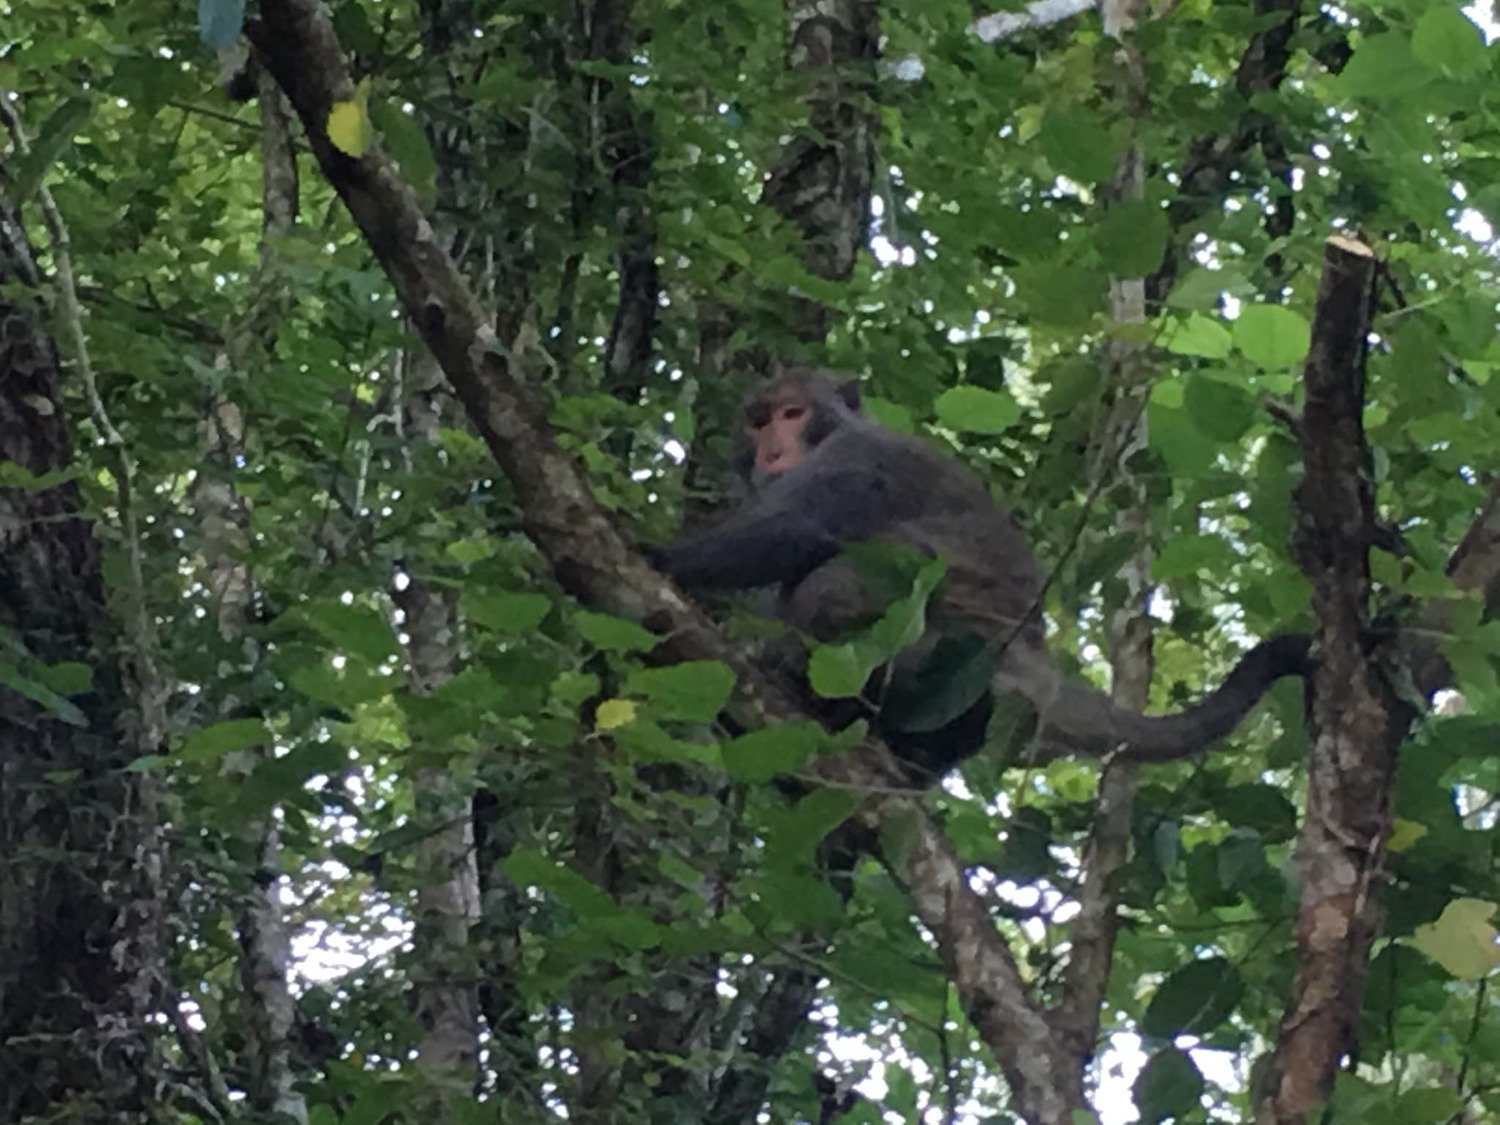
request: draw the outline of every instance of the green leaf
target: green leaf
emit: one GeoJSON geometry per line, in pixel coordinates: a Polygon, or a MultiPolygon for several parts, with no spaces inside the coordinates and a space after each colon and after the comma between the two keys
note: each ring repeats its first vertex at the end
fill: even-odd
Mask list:
{"type": "Polygon", "coordinates": [[[1417,64],[1410,43],[1400,33],[1388,32],[1361,40],[1349,62],[1333,84],[1335,96],[1353,99],[1387,100],[1410,93],[1433,81],[1432,71],[1417,64]]]}
{"type": "Polygon", "coordinates": [[[913,547],[892,541],[867,541],[845,544],[842,553],[854,566],[861,581],[877,604],[885,604],[889,610],[896,602],[911,599],[921,602],[940,584],[946,568],[942,560],[931,558],[913,547]]]}
{"type": "Polygon", "coordinates": [[[943,635],[913,677],[891,687],[882,702],[881,721],[883,728],[913,733],[923,733],[939,730],[964,714],[980,700],[989,689],[994,675],[994,664],[983,638],[971,631],[958,635],[943,635]]]}
{"type": "Polygon", "coordinates": [[[381,37],[372,24],[360,0],[344,0],[332,5],[334,27],[342,48],[351,54],[368,58],[376,56],[382,48],[381,37]]]}
{"type": "Polygon", "coordinates": [[[1448,903],[1436,922],[1417,927],[1411,941],[1419,950],[1460,980],[1475,981],[1491,974],[1500,963],[1500,945],[1496,945],[1497,932],[1490,920],[1498,908],[1495,903],[1473,898],[1460,898],[1448,903]]]}
{"type": "Polygon", "coordinates": [[[1460,358],[1477,358],[1484,355],[1493,339],[1494,329],[1495,303],[1493,295],[1484,291],[1455,293],[1447,296],[1437,308],[1448,337],[1460,358]]]}
{"type": "Polygon", "coordinates": [[[580,915],[612,913],[618,909],[606,893],[574,869],[534,849],[520,847],[501,860],[496,866],[519,887],[533,887],[552,894],[580,915]]]}
{"type": "Polygon", "coordinates": [[[18,463],[10,461],[0,461],[0,484],[29,491],[45,491],[79,478],[81,472],[73,467],[34,474],[18,463]]]}
{"type": "Polygon", "coordinates": [[[1406,1090],[1397,1099],[1391,1111],[1391,1119],[1406,1125],[1432,1125],[1461,1119],[1466,1105],[1465,1099],[1455,1091],[1444,1087],[1430,1086],[1406,1090]]]}
{"type": "Polygon", "coordinates": [[[779,922],[785,921],[801,927],[818,928],[835,923],[844,915],[844,905],[839,893],[824,879],[799,871],[774,870],[767,877],[751,880],[749,887],[769,914],[779,922]]]}
{"type": "Polygon", "coordinates": [[[1150,841],[1151,856],[1159,870],[1164,872],[1172,870],[1182,855],[1181,826],[1177,821],[1160,821],[1151,832],[1150,841]]]}
{"type": "Polygon", "coordinates": [[[1159,581],[1205,574],[1222,574],[1237,561],[1237,555],[1227,542],[1218,536],[1199,534],[1186,534],[1172,537],[1163,545],[1152,566],[1152,576],[1159,581]]]}
{"type": "Polygon", "coordinates": [[[56,664],[39,666],[35,673],[39,681],[61,695],[69,696],[85,694],[93,689],[93,670],[89,665],[78,662],[61,662],[56,664]]]}
{"type": "Polygon", "coordinates": [[[717,743],[702,743],[675,738],[654,722],[636,721],[612,732],[615,743],[620,749],[639,760],[687,765],[699,765],[714,769],[721,768],[722,762],[717,743]]]}
{"type": "Polygon", "coordinates": [[[630,691],[648,699],[663,717],[685,721],[706,723],[714,721],[727,701],[735,683],[734,673],[726,664],[716,661],[694,661],[661,668],[634,670],[627,681],[630,691]]]}
{"type": "Polygon", "coordinates": [[[396,1110],[391,1091],[382,1088],[382,1083],[370,1079],[368,1085],[354,1096],[353,1103],[344,1110],[341,1117],[341,1125],[382,1125],[396,1110]]]}
{"type": "Polygon", "coordinates": [[[1236,893],[1227,890],[1223,885],[1217,843],[1200,843],[1187,852],[1184,861],[1187,886],[1190,895],[1199,908],[1205,911],[1237,902],[1240,896],[1236,893]]]}
{"type": "Polygon", "coordinates": [[[882,660],[893,657],[902,650],[919,642],[926,633],[926,608],[931,588],[918,590],[894,603],[868,631],[868,640],[882,660]]]}
{"type": "Polygon", "coordinates": [[[990,434],[1001,433],[1017,422],[1021,415],[1023,408],[1008,394],[973,386],[960,386],[947,389],[935,402],[935,412],[939,421],[957,431],[990,434]]]}
{"type": "Polygon", "coordinates": [[[405,113],[399,105],[378,99],[370,108],[371,118],[381,133],[386,151],[397,161],[404,176],[424,199],[429,200],[434,197],[436,189],[437,163],[424,131],[415,116],[405,113]]]}
{"type": "Polygon", "coordinates": [[[369,702],[389,694],[394,690],[398,682],[371,669],[363,669],[348,665],[341,669],[335,668],[325,660],[313,660],[293,667],[284,676],[289,686],[311,699],[327,703],[349,712],[362,703],[369,702]]]}
{"type": "Polygon", "coordinates": [[[1197,311],[1216,317],[1220,300],[1226,293],[1238,294],[1250,291],[1245,279],[1238,269],[1228,266],[1216,269],[1200,266],[1195,266],[1185,272],[1174,286],[1165,303],[1169,308],[1187,311],[1197,311]]]}
{"type": "Polygon", "coordinates": [[[473,537],[454,541],[445,546],[444,553],[454,561],[466,566],[494,557],[497,551],[497,544],[489,537],[473,537]]]}
{"type": "Polygon", "coordinates": [[[867,394],[862,400],[864,411],[874,420],[884,427],[904,433],[916,433],[916,426],[910,410],[887,399],[867,394]]]}
{"type": "Polygon", "coordinates": [[[389,622],[380,614],[369,608],[330,602],[323,602],[304,606],[298,611],[313,629],[346,655],[356,656],[373,665],[379,665],[397,654],[398,646],[389,622]]]}
{"type": "Polygon", "coordinates": [[[797,867],[811,862],[816,847],[826,836],[844,822],[858,805],[857,795],[842,789],[821,787],[813,790],[789,809],[781,808],[768,813],[765,838],[769,864],[774,867],[797,867]]]}
{"type": "Polygon", "coordinates": [[[1084,184],[1091,184],[1106,180],[1113,175],[1120,147],[1098,113],[1077,105],[1048,112],[1037,140],[1041,150],[1058,172],[1084,184]]]}
{"type": "Polygon", "coordinates": [[[1243,389],[1208,375],[1196,374],[1187,379],[1184,395],[1184,412],[1200,432],[1217,443],[1228,443],[1236,441],[1248,430],[1255,420],[1257,407],[1254,397],[1243,389]]]}
{"type": "Polygon", "coordinates": [[[650,651],[660,643],[661,638],[633,622],[603,614],[588,612],[579,612],[574,615],[573,623],[580,636],[601,651],[614,652],[650,651]]]}
{"type": "Polygon", "coordinates": [[[1162,262],[1169,233],[1169,224],[1165,210],[1158,204],[1142,199],[1128,199],[1109,209],[1094,230],[1094,240],[1106,267],[1115,277],[1130,278],[1146,276],[1155,272],[1162,262]]]}
{"type": "Polygon", "coordinates": [[[18,667],[8,661],[0,660],[0,686],[5,686],[43,707],[55,717],[75,727],[88,728],[88,720],[77,706],[45,685],[23,674],[18,667]]]}
{"type": "Polygon", "coordinates": [[[552,683],[551,692],[554,700],[566,707],[577,709],[599,692],[600,686],[598,677],[592,674],[574,671],[565,671],[557,676],[552,683]]]}
{"type": "Polygon", "coordinates": [[[1012,272],[1019,296],[1038,324],[1064,329],[1085,327],[1104,312],[1108,285],[1107,277],[1102,273],[1077,267],[1051,264],[1018,266],[1012,272]]]}
{"type": "Polygon", "coordinates": [[[809,684],[819,697],[831,699],[858,697],[874,671],[886,658],[867,642],[850,642],[836,645],[820,645],[813,650],[808,665],[809,684]]]}
{"type": "Polygon", "coordinates": [[[1226,822],[1234,826],[1252,829],[1269,841],[1284,841],[1296,834],[1297,810],[1280,789],[1266,784],[1246,784],[1230,787],[1217,796],[1213,803],[1215,809],[1226,822]]]}
{"type": "Polygon", "coordinates": [[[1253,829],[1237,828],[1218,845],[1219,882],[1223,888],[1233,891],[1245,890],[1259,875],[1268,870],[1265,847],[1258,834],[1253,829]]]}
{"type": "Polygon", "coordinates": [[[1200,1102],[1205,1088],[1204,1079],[1188,1053],[1171,1046],[1152,1055],[1137,1078],[1133,1090],[1141,1125],[1153,1125],[1169,1118],[1180,1120],[1194,1118],[1200,1111],[1200,1102]]]}
{"type": "Polygon", "coordinates": [[[597,932],[624,949],[638,951],[659,947],[662,941],[663,931],[649,916],[639,909],[615,909],[609,911],[591,914],[580,920],[580,928],[597,932]]]}
{"type": "MultiPolygon", "coordinates": [[[[942,995],[941,976],[934,971],[929,959],[917,956],[882,935],[872,935],[865,940],[844,940],[841,934],[833,960],[838,978],[851,980],[859,992],[875,997],[888,998],[892,1009],[909,1012],[925,1021],[934,1019],[936,1013],[923,1017],[919,1013],[930,1010],[936,995],[942,995]]],[[[910,1077],[904,1081],[893,1082],[889,1094],[880,1100],[879,1108],[889,1115],[905,1102],[913,1111],[887,1116],[877,1113],[862,1120],[846,1113],[832,1118],[842,1125],[882,1125],[889,1120],[922,1121],[923,1117],[912,1103],[910,1077]]],[[[810,1117],[796,1116],[797,1121],[817,1121],[817,1114],[810,1117]]],[[[891,1067],[892,1071],[908,1072],[903,1067],[891,1067]]],[[[789,1115],[783,1121],[795,1120],[789,1115]]]]}
{"type": "Polygon", "coordinates": [[[496,593],[479,593],[466,591],[461,598],[461,612],[466,619],[507,636],[519,636],[535,630],[547,616],[554,604],[545,594],[508,592],[496,593]]]}
{"type": "Polygon", "coordinates": [[[826,739],[826,734],[818,724],[810,722],[779,724],[735,738],[722,746],[721,751],[725,768],[732,777],[747,781],[762,782],[798,769],[819,747],[826,739]]]}
{"type": "Polygon", "coordinates": [[[1230,354],[1233,338],[1229,330],[1215,317],[1195,313],[1184,319],[1172,318],[1167,323],[1167,329],[1162,341],[1163,346],[1175,354],[1221,360],[1230,354]]]}
{"type": "Polygon", "coordinates": [[[1232,330],[1235,344],[1245,356],[1262,369],[1275,370],[1300,363],[1306,356],[1310,343],[1310,327],[1306,319],[1298,313],[1279,305],[1259,304],[1244,307],[1233,323],[1232,330]]]}
{"type": "Polygon", "coordinates": [[[10,193],[12,205],[19,206],[30,198],[42,184],[48,171],[72,143],[75,133],[92,114],[93,106],[92,98],[76,97],[67,100],[50,115],[40,129],[27,154],[17,160],[14,172],[14,186],[10,193]]]}
{"type": "Polygon", "coordinates": [[[1191,962],[1171,974],[1154,995],[1141,1021],[1142,1030],[1149,1035],[1169,1040],[1181,1034],[1206,1035],[1226,1021],[1239,1002],[1244,986],[1238,970],[1228,961],[1219,957],[1209,957],[1191,962]]]}
{"type": "Polygon", "coordinates": [[[189,737],[176,756],[183,761],[200,762],[210,761],[232,752],[268,744],[272,738],[261,718],[248,718],[221,722],[198,730],[189,737]]]}
{"type": "Polygon", "coordinates": [[[1466,75],[1485,69],[1487,65],[1487,50],[1482,31],[1457,6],[1437,5],[1430,8],[1418,18],[1412,34],[1411,49],[1415,58],[1430,68],[1447,74],[1466,75]]]}

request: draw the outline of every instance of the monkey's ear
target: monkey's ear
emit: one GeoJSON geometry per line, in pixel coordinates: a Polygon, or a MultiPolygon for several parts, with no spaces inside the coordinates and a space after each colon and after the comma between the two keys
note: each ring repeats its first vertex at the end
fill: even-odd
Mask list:
{"type": "Polygon", "coordinates": [[[862,401],[860,385],[857,378],[851,378],[844,381],[837,386],[837,395],[852,412],[858,413],[861,409],[862,401]]]}

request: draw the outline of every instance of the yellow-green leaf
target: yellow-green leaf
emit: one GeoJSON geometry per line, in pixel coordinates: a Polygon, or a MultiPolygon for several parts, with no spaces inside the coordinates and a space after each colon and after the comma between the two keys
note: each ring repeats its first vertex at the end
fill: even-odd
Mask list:
{"type": "Polygon", "coordinates": [[[1423,837],[1428,834],[1429,830],[1427,826],[1417,822],[1396,818],[1393,825],[1393,829],[1387,844],[1388,849],[1392,852],[1402,852],[1407,850],[1423,837]]]}
{"type": "Polygon", "coordinates": [[[636,714],[636,707],[633,701],[615,698],[600,703],[596,710],[595,723],[598,730],[614,730],[632,722],[636,714]]]}
{"type": "Polygon", "coordinates": [[[329,113],[326,129],[330,140],[339,150],[352,157],[361,157],[368,151],[372,143],[373,135],[368,109],[369,78],[360,81],[354,100],[335,102],[329,113]]]}
{"type": "Polygon", "coordinates": [[[1479,980],[1500,964],[1500,945],[1496,945],[1497,931],[1488,921],[1497,909],[1496,904],[1476,899],[1465,898],[1450,902],[1436,922],[1417,927],[1412,942],[1422,952],[1456,977],[1466,980],[1479,980]]]}

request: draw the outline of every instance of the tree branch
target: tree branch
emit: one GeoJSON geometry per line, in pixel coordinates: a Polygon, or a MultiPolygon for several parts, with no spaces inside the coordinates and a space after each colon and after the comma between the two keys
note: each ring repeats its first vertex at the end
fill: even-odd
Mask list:
{"type": "Polygon", "coordinates": [[[1255,11],[1259,22],[1278,15],[1282,18],[1269,21],[1249,40],[1234,77],[1234,95],[1246,106],[1231,131],[1200,136],[1191,143],[1178,178],[1178,197],[1168,206],[1171,235],[1160,266],[1147,282],[1147,298],[1153,307],[1161,305],[1177,279],[1186,247],[1191,244],[1192,231],[1187,229],[1212,206],[1218,204],[1251,148],[1266,136],[1274,137],[1274,125],[1259,112],[1249,108],[1254,96],[1278,90],[1284,80],[1291,51],[1291,40],[1301,15],[1301,0],[1256,0],[1255,11]]]}
{"type": "Polygon", "coordinates": [[[1328,240],[1305,374],[1306,392],[1302,447],[1306,475],[1297,492],[1301,515],[1294,550],[1312,585],[1318,625],[1310,723],[1313,733],[1307,805],[1298,845],[1302,884],[1298,920],[1299,969],[1272,1061],[1273,1077],[1259,1106],[1262,1121],[1300,1122],[1329,1096],[1340,1060],[1355,1050],[1368,954],[1383,919],[1374,891],[1384,869],[1384,840],[1389,831],[1396,755],[1415,714],[1383,679],[1368,649],[1370,580],[1368,552],[1378,530],[1362,419],[1367,349],[1376,258],[1364,244],[1337,236],[1328,240]]]}

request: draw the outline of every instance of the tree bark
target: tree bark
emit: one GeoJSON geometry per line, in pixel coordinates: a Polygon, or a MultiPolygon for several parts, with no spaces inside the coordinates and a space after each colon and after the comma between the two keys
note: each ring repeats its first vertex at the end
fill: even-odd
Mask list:
{"type": "MultiPolygon", "coordinates": [[[[40,487],[0,487],[0,637],[0,796],[0,1120],[147,1121],[163,1111],[162,1078],[149,1019],[161,994],[161,848],[153,784],[147,774],[123,771],[136,754],[124,731],[125,698],[105,608],[99,551],[73,482],[53,483],[40,487]],[[45,687],[48,668],[66,664],[91,670],[91,686],[67,698],[45,687]]],[[[73,469],[57,352],[42,327],[41,280],[16,212],[0,199],[0,286],[11,287],[0,293],[0,463],[38,479],[73,469]]]]}
{"type": "Polygon", "coordinates": [[[1305,1121],[1330,1095],[1340,1062],[1355,1052],[1369,951],[1384,918],[1375,893],[1383,873],[1397,753],[1415,715],[1380,674],[1368,646],[1370,578],[1367,552],[1377,536],[1369,456],[1362,429],[1366,356],[1376,261],[1368,246],[1337,236],[1328,241],[1306,369],[1306,406],[1301,429],[1306,475],[1297,495],[1302,514],[1295,551],[1313,586],[1317,662],[1310,719],[1313,734],[1307,804],[1297,850],[1302,879],[1297,931],[1299,970],[1271,1063],[1272,1079],[1257,1109],[1260,1121],[1290,1124],[1305,1121]]]}

